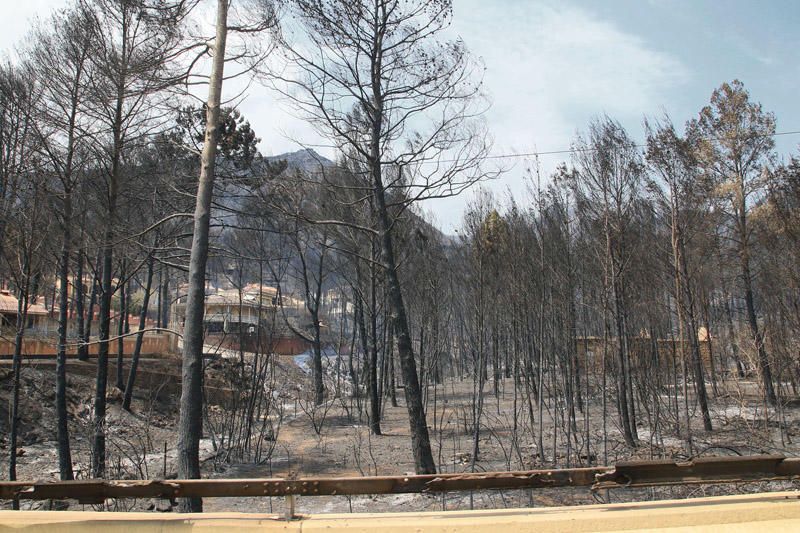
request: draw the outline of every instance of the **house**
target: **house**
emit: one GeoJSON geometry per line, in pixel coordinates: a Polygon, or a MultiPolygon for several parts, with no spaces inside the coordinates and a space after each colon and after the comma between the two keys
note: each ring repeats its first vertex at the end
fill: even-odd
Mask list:
{"type": "MultiPolygon", "coordinates": [[[[19,304],[18,298],[6,289],[0,290],[0,329],[7,331],[16,329],[19,304]]],[[[28,305],[27,314],[27,320],[26,329],[33,330],[37,332],[46,333],[55,327],[47,309],[42,304],[35,303],[28,305]]]]}
{"type": "MultiPolygon", "coordinates": [[[[689,351],[690,345],[689,340],[669,339],[654,339],[643,333],[637,336],[631,336],[627,338],[629,357],[634,364],[641,365],[651,365],[661,372],[670,372],[673,364],[689,351]]],[[[595,336],[582,336],[576,338],[576,357],[579,365],[599,373],[602,369],[603,361],[610,369],[615,363],[616,354],[619,349],[619,343],[615,337],[604,338],[595,336]]],[[[698,333],[698,343],[702,361],[707,370],[711,368],[712,360],[709,336],[703,327],[698,333]]]]}
{"type": "MultiPolygon", "coordinates": [[[[305,317],[305,306],[302,300],[280,294],[277,288],[255,284],[250,284],[241,288],[215,289],[209,290],[205,297],[204,320],[205,344],[233,350],[285,353],[289,355],[302,352],[308,348],[308,344],[293,329],[300,329],[305,317]],[[287,322],[293,324],[294,328],[288,327],[287,322]]],[[[174,323],[181,329],[185,321],[186,301],[186,285],[179,288],[179,296],[173,307],[174,323]]]]}

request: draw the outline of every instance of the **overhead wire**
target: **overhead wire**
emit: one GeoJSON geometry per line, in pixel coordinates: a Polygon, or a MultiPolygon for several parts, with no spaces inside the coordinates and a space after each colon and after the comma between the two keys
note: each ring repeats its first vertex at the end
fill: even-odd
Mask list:
{"type": "MultiPolygon", "coordinates": [[[[509,159],[518,158],[548,156],[549,155],[563,155],[584,152],[595,151],[601,149],[592,147],[580,148],[573,147],[573,148],[562,149],[543,151],[525,152],[489,155],[483,157],[484,160],[509,159]]],[[[792,130],[790,131],[776,132],[771,134],[759,135],[753,136],[757,138],[796,135],[800,134],[800,130],[792,130]]],[[[461,159],[438,159],[421,162],[424,164],[460,162],[461,159]]],[[[314,144],[304,144],[304,146],[314,148],[325,148],[336,149],[340,147],[334,145],[314,144]]],[[[631,146],[638,148],[643,148],[647,146],[645,143],[637,143],[631,146]]],[[[707,139],[716,140],[720,140],[722,137],[713,137],[707,139]]]]}

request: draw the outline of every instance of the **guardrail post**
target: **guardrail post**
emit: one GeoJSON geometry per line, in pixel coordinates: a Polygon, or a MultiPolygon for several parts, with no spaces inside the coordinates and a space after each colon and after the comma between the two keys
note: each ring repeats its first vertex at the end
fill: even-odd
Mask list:
{"type": "Polygon", "coordinates": [[[285,517],[286,521],[291,521],[295,516],[295,501],[296,495],[292,494],[287,494],[285,498],[285,517]]]}

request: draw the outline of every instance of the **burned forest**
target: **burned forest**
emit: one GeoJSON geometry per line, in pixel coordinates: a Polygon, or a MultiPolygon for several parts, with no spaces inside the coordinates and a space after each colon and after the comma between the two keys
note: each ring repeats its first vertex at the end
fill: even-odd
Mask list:
{"type": "MultiPolygon", "coordinates": [[[[470,34],[457,34],[461,3],[447,0],[67,0],[29,21],[24,38],[5,51],[0,67],[0,456],[4,481],[211,480],[422,476],[440,483],[464,474],[606,467],[625,462],[800,454],[800,133],[760,96],[764,85],[721,75],[687,113],[649,107],[616,113],[614,105],[593,108],[564,141],[540,137],[541,149],[505,148],[498,118],[529,107],[523,88],[514,104],[497,102],[492,57],[472,52],[470,34]]],[[[520,488],[359,495],[336,490],[297,502],[300,512],[482,509],[676,498],[798,488],[795,478],[720,486],[673,485],[624,491],[520,488]]],[[[265,490],[264,495],[208,498],[187,490],[173,497],[112,497],[89,500],[2,500],[3,509],[280,512],[290,502],[265,490]]]]}

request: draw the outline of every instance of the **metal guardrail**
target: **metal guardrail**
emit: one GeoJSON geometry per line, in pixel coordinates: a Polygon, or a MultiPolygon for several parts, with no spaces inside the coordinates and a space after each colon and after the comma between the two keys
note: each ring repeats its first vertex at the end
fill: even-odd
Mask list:
{"type": "Polygon", "coordinates": [[[42,482],[8,481],[0,482],[0,499],[40,500],[49,499],[73,499],[85,504],[102,503],[105,499],[116,498],[238,497],[347,495],[421,493],[500,489],[534,489],[560,487],[589,487],[596,489],[686,484],[707,484],[800,479],[800,458],[787,458],[783,456],[762,455],[746,457],[717,457],[699,458],[688,462],[658,461],[621,462],[614,466],[503,472],[397,476],[240,479],[140,480],[85,480],[42,482]]]}

